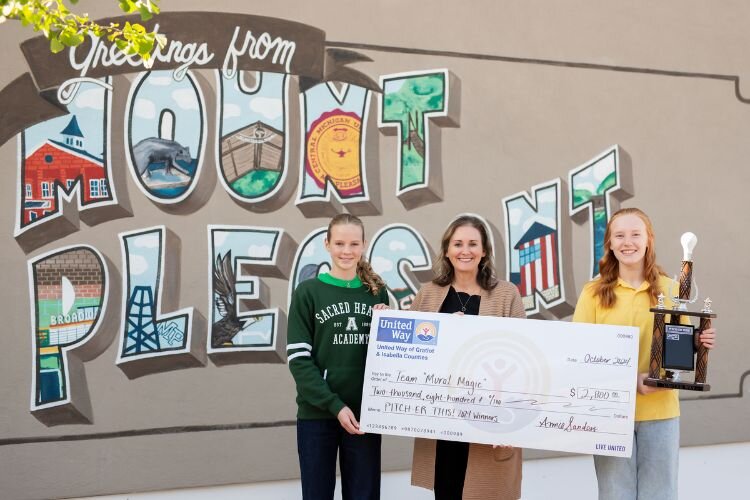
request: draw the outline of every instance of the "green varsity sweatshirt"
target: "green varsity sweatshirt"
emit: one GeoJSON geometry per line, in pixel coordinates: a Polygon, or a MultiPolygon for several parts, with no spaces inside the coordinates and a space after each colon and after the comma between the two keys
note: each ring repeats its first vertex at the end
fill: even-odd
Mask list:
{"type": "Polygon", "coordinates": [[[289,311],[287,352],[289,368],[296,382],[298,411],[298,419],[323,419],[336,418],[343,406],[348,406],[359,419],[365,365],[369,336],[372,306],[381,303],[389,303],[386,288],[380,289],[377,295],[372,295],[358,279],[347,282],[326,274],[304,281],[298,285],[293,294],[289,311]]]}

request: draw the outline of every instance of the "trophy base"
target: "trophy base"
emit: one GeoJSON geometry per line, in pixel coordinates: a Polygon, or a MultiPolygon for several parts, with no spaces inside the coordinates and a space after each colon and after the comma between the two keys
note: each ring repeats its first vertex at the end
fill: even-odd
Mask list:
{"type": "Polygon", "coordinates": [[[650,378],[646,378],[643,383],[648,386],[664,388],[685,390],[705,392],[710,390],[710,384],[689,382],[680,381],[680,382],[663,379],[650,378]]]}

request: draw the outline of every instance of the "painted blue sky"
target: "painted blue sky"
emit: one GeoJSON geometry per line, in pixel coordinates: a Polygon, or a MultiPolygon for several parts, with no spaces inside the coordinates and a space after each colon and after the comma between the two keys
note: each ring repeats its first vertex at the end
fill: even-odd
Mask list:
{"type": "Polygon", "coordinates": [[[82,83],[79,87],[73,100],[67,107],[70,114],[48,120],[28,128],[24,132],[24,137],[26,144],[25,156],[27,157],[42,145],[48,138],[62,143],[62,137],[60,133],[69,123],[74,114],[77,118],[78,124],[84,136],[85,150],[96,157],[102,158],[104,151],[104,134],[107,126],[104,121],[105,105],[105,88],[92,83],[82,83]]]}
{"type": "Polygon", "coordinates": [[[153,288],[155,286],[160,263],[160,234],[159,230],[149,232],[130,236],[124,238],[125,244],[129,256],[131,289],[137,286],[149,286],[153,288]]]}
{"type": "Polygon", "coordinates": [[[405,78],[401,78],[393,80],[389,80],[385,82],[383,90],[385,94],[383,95],[392,93],[397,92],[402,88],[404,84],[408,79],[408,77],[403,77],[405,78]]]}
{"type": "MultiPolygon", "coordinates": [[[[138,286],[146,286],[151,288],[156,299],[156,280],[159,273],[161,246],[164,242],[160,240],[160,229],[126,237],[124,241],[129,257],[129,274],[131,290],[138,286]]],[[[171,348],[183,346],[185,342],[184,335],[186,328],[184,317],[174,320],[163,321],[160,327],[160,344],[162,348],[171,348]],[[172,332],[174,328],[179,334],[172,332]]],[[[162,311],[163,314],[170,314],[171,311],[162,311]]],[[[129,346],[132,342],[129,338],[126,342],[129,346]]]]}
{"type": "Polygon", "coordinates": [[[414,233],[404,228],[395,227],[378,236],[376,248],[371,249],[370,260],[373,269],[385,280],[389,287],[394,289],[403,288],[407,286],[403,279],[399,276],[397,267],[399,260],[406,258],[412,262],[414,266],[423,266],[427,264],[427,248],[423,249],[420,242],[414,233]]]}
{"type": "MultiPolygon", "coordinates": [[[[151,137],[160,137],[159,121],[162,110],[168,109],[174,113],[175,133],[174,140],[183,146],[189,147],[192,158],[197,158],[201,141],[200,133],[201,129],[201,107],[198,100],[197,85],[192,81],[190,71],[181,82],[175,81],[172,76],[172,71],[163,70],[150,72],[133,97],[132,110],[132,125],[130,130],[133,146],[143,139],[151,137]]],[[[206,133],[206,125],[204,120],[203,128],[206,133]]]]}
{"type": "Polygon", "coordinates": [[[222,107],[222,136],[243,128],[259,120],[279,130],[284,131],[284,85],[285,75],[276,73],[255,72],[260,78],[260,86],[253,93],[252,89],[241,90],[238,82],[245,72],[239,70],[235,78],[226,79],[221,75],[223,92],[222,107]]]}
{"type": "Polygon", "coordinates": [[[221,230],[217,229],[212,231],[214,247],[214,260],[219,253],[222,255],[231,250],[233,259],[239,257],[249,257],[270,258],[272,253],[274,241],[277,235],[273,232],[262,232],[251,230],[242,230],[238,229],[226,230],[221,230]]]}
{"type": "Polygon", "coordinates": [[[364,101],[366,94],[366,89],[352,85],[348,85],[348,89],[343,104],[339,103],[327,84],[319,84],[305,92],[307,100],[306,105],[307,109],[306,124],[306,130],[309,130],[310,124],[318,118],[323,113],[337,108],[349,112],[354,112],[361,118],[363,113],[364,101]]]}
{"type": "MultiPolygon", "coordinates": [[[[326,226],[315,230],[317,235],[304,244],[297,266],[298,274],[307,264],[313,264],[317,266],[323,263],[328,265],[320,272],[326,272],[330,267],[330,255],[325,248],[326,226]]],[[[298,282],[293,283],[296,286],[298,282]]],[[[297,279],[296,275],[294,278],[297,279]]]]}
{"type": "MultiPolygon", "coordinates": [[[[412,232],[404,228],[394,227],[377,237],[377,248],[370,248],[375,240],[369,241],[366,255],[370,256],[370,262],[373,268],[387,283],[390,288],[405,288],[406,284],[399,275],[397,265],[399,260],[406,258],[416,266],[421,266],[427,263],[426,249],[422,249],[420,242],[412,232]]],[[[325,227],[318,229],[317,235],[303,246],[297,269],[300,270],[309,264],[319,265],[325,263],[319,272],[327,272],[330,268],[330,255],[325,248],[325,227]]]]}
{"type": "Polygon", "coordinates": [[[572,188],[586,190],[592,193],[596,193],[596,189],[604,179],[615,171],[615,154],[608,154],[598,162],[576,173],[572,177],[572,188]]]}

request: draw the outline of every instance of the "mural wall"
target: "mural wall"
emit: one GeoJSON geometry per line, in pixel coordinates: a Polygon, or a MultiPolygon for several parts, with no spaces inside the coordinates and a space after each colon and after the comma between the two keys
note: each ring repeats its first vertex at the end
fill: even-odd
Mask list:
{"type": "MultiPolygon", "coordinates": [[[[569,13],[555,13],[486,2],[487,19],[404,8],[404,17],[424,20],[404,27],[382,6],[372,6],[373,25],[325,4],[314,10],[267,5],[243,15],[233,3],[218,0],[209,12],[177,12],[176,4],[154,20],[170,40],[149,70],[129,64],[98,39],[53,56],[45,43],[5,23],[0,36],[11,53],[0,73],[0,157],[9,181],[2,184],[0,272],[10,286],[0,287],[0,305],[6,323],[0,389],[0,481],[10,498],[43,498],[257,481],[297,477],[294,387],[286,365],[286,312],[295,286],[331,268],[323,242],[328,216],[344,210],[361,216],[367,229],[367,257],[386,283],[393,308],[407,309],[421,284],[427,282],[444,227],[459,213],[479,214],[491,228],[499,276],[517,285],[529,317],[567,321],[583,284],[597,274],[604,228],[610,215],[621,206],[638,206],[653,216],[659,260],[670,274],[678,272],[681,233],[696,232],[695,275],[718,312],[719,346],[711,355],[709,395],[683,394],[682,442],[689,445],[750,440],[745,426],[750,410],[743,383],[750,366],[741,320],[730,313],[747,301],[735,288],[750,275],[741,253],[749,243],[742,204],[750,178],[746,167],[750,115],[740,70],[716,55],[738,50],[711,36],[718,25],[658,54],[627,51],[626,44],[588,43],[569,13]],[[548,37],[532,45],[524,35],[500,34],[495,21],[512,13],[519,23],[542,22],[548,37]],[[705,58],[683,57],[699,41],[705,58]]],[[[408,468],[410,440],[385,438],[383,466],[387,469],[408,468]]],[[[648,25],[640,38],[658,46],[665,35],[660,25],[648,25]]],[[[591,2],[590,16],[608,20],[610,11],[591,2]]],[[[702,16],[687,11],[679,18],[688,26],[702,16]]],[[[97,5],[99,18],[113,13],[97,5]]],[[[616,20],[616,28],[639,19],[616,20]]],[[[749,37],[738,25],[737,39],[749,37]]]]}

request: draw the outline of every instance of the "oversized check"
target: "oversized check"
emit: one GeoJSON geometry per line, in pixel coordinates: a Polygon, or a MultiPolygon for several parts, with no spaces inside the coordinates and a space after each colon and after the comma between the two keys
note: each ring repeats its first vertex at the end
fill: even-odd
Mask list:
{"type": "Polygon", "coordinates": [[[638,357],[638,329],[634,327],[599,325],[551,321],[386,310],[374,311],[367,357],[360,426],[366,432],[584,453],[627,457],[631,456],[638,357]]]}

